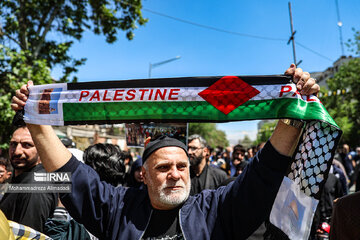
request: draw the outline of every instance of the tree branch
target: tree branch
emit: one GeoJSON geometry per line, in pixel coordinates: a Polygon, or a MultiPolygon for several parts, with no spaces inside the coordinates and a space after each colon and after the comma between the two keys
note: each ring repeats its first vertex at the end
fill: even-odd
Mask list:
{"type": "Polygon", "coordinates": [[[27,35],[26,33],[27,27],[24,15],[24,10],[23,1],[19,1],[20,6],[20,10],[19,12],[18,19],[20,28],[19,30],[20,46],[23,50],[28,50],[28,46],[27,35]]]}
{"type": "Polygon", "coordinates": [[[21,43],[14,38],[8,34],[4,32],[3,31],[1,25],[0,27],[0,37],[5,36],[9,39],[16,43],[17,44],[22,48],[22,47],[21,43]]]}
{"type": "Polygon", "coordinates": [[[37,58],[40,51],[43,43],[45,39],[46,35],[51,28],[52,23],[54,20],[57,14],[60,9],[60,4],[57,4],[53,11],[52,12],[49,19],[47,23],[40,39],[35,49],[33,54],[35,59],[37,58]]]}
{"type": "Polygon", "coordinates": [[[44,13],[39,23],[38,30],[37,28],[36,36],[39,36],[42,28],[43,28],[43,27],[45,23],[46,18],[47,20],[48,15],[52,8],[49,8],[49,9],[45,15],[44,13]]]}

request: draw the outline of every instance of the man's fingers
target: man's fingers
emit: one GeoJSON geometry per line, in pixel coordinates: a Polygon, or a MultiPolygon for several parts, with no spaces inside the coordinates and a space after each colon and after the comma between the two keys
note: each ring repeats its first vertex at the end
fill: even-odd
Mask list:
{"type": "Polygon", "coordinates": [[[320,90],[320,86],[317,84],[316,84],[311,87],[306,95],[315,95],[317,96],[320,90]]]}
{"type": "Polygon", "coordinates": [[[296,83],[300,80],[303,73],[303,70],[301,68],[297,68],[296,67],[295,72],[293,76],[293,81],[296,83]]]}
{"type": "Polygon", "coordinates": [[[33,81],[30,80],[28,81],[26,87],[27,85],[27,88],[31,86],[33,86],[33,81]]]}
{"type": "Polygon", "coordinates": [[[27,99],[28,98],[26,93],[22,93],[24,92],[20,89],[21,90],[16,90],[16,97],[20,100],[24,101],[24,103],[27,99]]]}
{"type": "Polygon", "coordinates": [[[15,94],[16,95],[12,97],[11,106],[11,108],[16,111],[22,110],[26,104],[26,102],[28,99],[29,92],[28,87],[33,86],[33,82],[32,81],[28,81],[26,85],[23,85],[20,89],[16,90],[15,94]]]}
{"type": "Polygon", "coordinates": [[[310,74],[307,72],[302,72],[300,76],[300,78],[297,83],[297,88],[300,92],[304,87],[304,86],[310,78],[310,74]]]}
{"type": "Polygon", "coordinates": [[[285,75],[292,75],[293,77],[293,81],[296,85],[298,90],[299,90],[302,95],[309,95],[313,94],[317,95],[320,89],[320,87],[317,83],[316,85],[316,81],[313,77],[312,79],[310,75],[308,72],[302,72],[304,71],[300,68],[296,68],[295,64],[291,64],[289,68],[285,71],[285,75]]]}
{"type": "Polygon", "coordinates": [[[24,107],[21,107],[16,104],[12,103],[11,106],[12,110],[17,111],[24,109],[22,108],[24,107]]]}
{"type": "Polygon", "coordinates": [[[20,91],[22,94],[29,95],[29,93],[28,86],[26,85],[22,85],[22,88],[21,86],[20,91]]]}
{"type": "Polygon", "coordinates": [[[16,111],[23,109],[24,105],[25,107],[25,102],[21,100],[15,96],[12,98],[11,107],[12,109],[16,111]]]}
{"type": "Polygon", "coordinates": [[[291,64],[289,68],[285,71],[285,75],[293,75],[295,72],[296,67],[295,64],[291,64]]]}
{"type": "Polygon", "coordinates": [[[314,78],[309,78],[302,87],[301,90],[301,92],[300,93],[304,95],[309,95],[309,92],[312,87],[316,84],[316,82],[314,78]]]}

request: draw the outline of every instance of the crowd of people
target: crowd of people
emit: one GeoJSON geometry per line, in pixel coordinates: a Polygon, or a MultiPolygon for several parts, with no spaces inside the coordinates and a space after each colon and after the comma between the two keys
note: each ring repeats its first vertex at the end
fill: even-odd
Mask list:
{"type": "MultiPolygon", "coordinates": [[[[167,136],[160,136],[147,142],[142,157],[129,151],[123,151],[117,145],[98,143],[89,147],[82,153],[74,150],[74,145],[66,139],[62,141],[58,138],[50,126],[28,124],[17,126],[10,141],[9,158],[0,158],[0,180],[2,184],[0,199],[0,208],[8,220],[30,227],[40,234],[44,234],[53,239],[275,239],[270,231],[271,225],[268,220],[272,206],[283,178],[287,171],[301,130],[280,120],[269,141],[246,149],[240,144],[225,149],[221,147],[211,148],[203,137],[197,134],[189,136],[187,146],[182,142],[167,136]],[[47,172],[71,172],[71,192],[63,193],[6,193],[6,183],[29,184],[35,181],[29,173],[44,173],[47,172]]],[[[333,211],[333,201],[348,194],[354,189],[359,191],[360,183],[359,176],[360,148],[352,150],[345,144],[339,148],[334,159],[315,214],[310,239],[316,239],[317,234],[327,232],[321,228],[323,222],[330,222],[333,211]]],[[[292,66],[285,72],[293,76],[300,89],[306,90],[308,94],[319,92],[318,86],[309,74],[292,66]]],[[[13,110],[21,110],[25,104],[28,91],[27,86],[23,86],[14,97],[12,106],[13,110]]],[[[344,236],[342,230],[334,227],[336,233],[344,236]]],[[[335,235],[332,239],[345,239],[335,235]]],[[[337,212],[336,219],[342,214],[337,212]]]]}

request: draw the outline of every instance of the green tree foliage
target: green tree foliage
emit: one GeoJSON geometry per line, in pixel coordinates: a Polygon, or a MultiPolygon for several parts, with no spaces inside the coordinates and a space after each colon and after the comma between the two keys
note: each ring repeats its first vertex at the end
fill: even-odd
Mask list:
{"type": "Polygon", "coordinates": [[[10,105],[12,96],[15,94],[15,90],[20,88],[24,84],[31,80],[38,84],[50,83],[52,80],[50,76],[50,69],[47,67],[46,60],[34,60],[31,65],[27,63],[26,59],[28,52],[24,51],[17,52],[1,45],[0,46],[0,86],[1,84],[0,93],[0,148],[7,148],[10,136],[13,130],[11,123],[14,115],[14,111],[12,111],[10,105]]]}
{"type": "Polygon", "coordinates": [[[0,3],[0,15],[2,19],[2,24],[0,27],[0,39],[12,45],[18,50],[27,51],[26,57],[29,65],[38,59],[44,59],[50,68],[57,64],[62,65],[64,75],[61,80],[66,81],[71,73],[76,72],[76,68],[84,63],[86,59],[75,59],[68,55],[70,47],[74,44],[73,40],[80,40],[85,30],[89,30],[99,35],[101,34],[105,36],[108,43],[114,43],[117,39],[117,35],[119,31],[126,31],[126,36],[130,41],[134,36],[133,30],[137,28],[136,23],[143,25],[147,20],[142,17],[141,8],[141,0],[129,0],[125,1],[119,0],[36,0],[29,1],[21,0],[2,0],[0,3]]]}
{"type": "Polygon", "coordinates": [[[275,127],[277,123],[277,121],[271,121],[273,122],[268,122],[264,123],[258,131],[257,136],[257,140],[255,141],[255,145],[260,144],[260,143],[268,141],[268,140],[272,134],[275,127]]]}
{"type": "Polygon", "coordinates": [[[54,66],[58,66],[63,70],[63,74],[59,82],[76,81],[76,77],[70,79],[70,75],[76,72],[78,67],[86,62],[86,58],[76,59],[69,55],[69,50],[75,41],[82,38],[84,31],[91,31],[96,34],[103,35],[108,43],[116,42],[119,31],[124,31],[128,40],[133,39],[134,35],[133,31],[140,25],[144,25],[147,20],[142,17],[141,9],[142,7],[141,0],[33,0],[29,1],[23,0],[0,0],[0,109],[1,116],[0,123],[0,146],[5,146],[8,141],[11,130],[10,125],[14,113],[10,109],[10,101],[16,90],[30,79],[36,84],[43,84],[52,82],[50,71],[54,66]]]}
{"type": "Polygon", "coordinates": [[[327,82],[329,89],[334,92],[338,90],[348,89],[349,91],[344,94],[338,94],[329,96],[323,100],[325,106],[329,113],[340,127],[343,131],[342,142],[347,143],[353,147],[360,145],[360,101],[359,103],[360,95],[360,59],[351,59],[348,63],[341,66],[338,72],[330,79],[327,82]]]}
{"type": "Polygon", "coordinates": [[[195,134],[199,134],[200,135],[207,141],[208,145],[214,148],[218,146],[225,147],[229,146],[229,143],[226,137],[226,135],[224,131],[220,130],[217,129],[215,123],[190,123],[189,126],[189,135],[195,134]]]}
{"type": "Polygon", "coordinates": [[[352,30],[354,31],[354,39],[349,39],[347,43],[346,42],[346,46],[350,49],[349,50],[353,52],[357,55],[360,55],[360,31],[356,31],[354,27],[352,30]]]}
{"type": "MultiPolygon", "coordinates": [[[[352,147],[356,147],[360,145],[360,140],[359,136],[360,132],[360,101],[359,103],[360,95],[360,58],[355,58],[340,67],[338,72],[330,79],[327,82],[329,88],[332,92],[336,92],[346,90],[345,93],[339,94],[333,94],[323,99],[323,103],[330,114],[343,131],[343,135],[341,141],[348,144],[352,147]]],[[[349,39],[347,45],[350,51],[354,52],[357,56],[360,52],[360,32],[353,29],[354,33],[354,39],[349,39]]]]}

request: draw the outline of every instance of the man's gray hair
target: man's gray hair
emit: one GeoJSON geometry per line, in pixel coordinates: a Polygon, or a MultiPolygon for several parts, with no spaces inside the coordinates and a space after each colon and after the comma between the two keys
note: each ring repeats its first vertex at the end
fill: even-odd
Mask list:
{"type": "Polygon", "coordinates": [[[198,139],[201,145],[201,147],[205,148],[206,146],[207,148],[207,143],[205,139],[201,136],[197,134],[194,134],[190,136],[189,135],[188,142],[194,141],[192,140],[198,139]]]}

